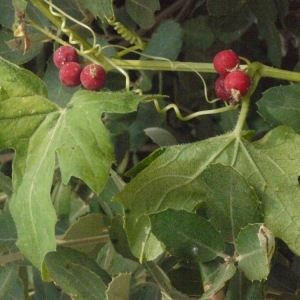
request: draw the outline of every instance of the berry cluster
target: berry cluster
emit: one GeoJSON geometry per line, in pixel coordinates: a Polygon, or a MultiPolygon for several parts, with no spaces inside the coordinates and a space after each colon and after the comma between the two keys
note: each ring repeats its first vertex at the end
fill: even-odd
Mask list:
{"type": "Polygon", "coordinates": [[[217,97],[227,102],[231,102],[232,104],[236,104],[240,102],[241,97],[246,94],[249,89],[251,85],[251,80],[249,76],[245,72],[239,68],[240,63],[239,58],[235,52],[231,50],[225,50],[220,52],[214,57],[213,64],[215,69],[220,75],[215,84],[215,90],[217,97]]]}
{"type": "Polygon", "coordinates": [[[78,55],[76,51],[73,47],[67,46],[62,46],[54,52],[53,59],[54,63],[59,70],[59,78],[62,83],[66,86],[71,87],[75,87],[81,84],[87,89],[92,90],[97,90],[103,87],[106,81],[106,74],[103,68],[96,64],[90,64],[83,68],[81,66],[79,63],[79,59],[78,55]]]}

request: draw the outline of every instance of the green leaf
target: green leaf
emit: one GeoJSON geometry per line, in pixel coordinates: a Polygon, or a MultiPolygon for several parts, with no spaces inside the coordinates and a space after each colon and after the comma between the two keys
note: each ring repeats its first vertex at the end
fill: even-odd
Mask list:
{"type": "Polygon", "coordinates": [[[108,241],[101,249],[96,260],[99,266],[109,274],[113,276],[114,276],[120,273],[131,273],[133,274],[142,268],[140,264],[135,261],[125,258],[123,256],[116,252],[112,243],[108,241]]]}
{"type": "MultiPolygon", "coordinates": [[[[107,216],[111,217],[111,218],[117,214],[123,215],[124,213],[122,205],[118,203],[112,201],[113,196],[119,192],[119,188],[118,187],[112,178],[113,177],[110,177],[107,182],[100,194],[95,196],[95,199],[97,202],[101,207],[107,216]]],[[[114,174],[117,176],[119,175],[114,174]]],[[[119,180],[121,180],[120,177],[119,180]]]]}
{"type": "Polygon", "coordinates": [[[286,86],[279,86],[273,87],[264,92],[262,98],[257,102],[259,114],[267,121],[275,126],[283,124],[287,125],[294,129],[298,133],[300,133],[300,114],[299,116],[300,106],[299,100],[300,94],[300,84],[291,84],[286,86]]]}
{"type": "Polygon", "coordinates": [[[176,60],[177,57],[181,49],[182,43],[182,30],[180,24],[172,20],[166,20],[160,24],[156,31],[152,36],[148,44],[146,49],[144,50],[143,54],[166,58],[172,60],[176,60]]]}
{"type": "Polygon", "coordinates": [[[37,300],[46,299],[60,299],[60,293],[53,282],[47,282],[42,279],[40,271],[37,268],[33,267],[32,269],[34,289],[35,291],[35,297],[37,300]]]}
{"type": "Polygon", "coordinates": [[[125,229],[124,230],[123,225],[124,221],[122,216],[118,215],[116,217],[112,218],[111,223],[111,225],[109,229],[109,233],[110,239],[113,245],[115,250],[125,258],[136,261],[136,258],[131,252],[128,242],[125,229]]]}
{"type": "MultiPolygon", "coordinates": [[[[182,261],[178,263],[180,264],[175,265],[171,270],[167,272],[168,278],[171,280],[172,286],[182,293],[189,295],[201,296],[204,293],[203,288],[203,281],[201,280],[199,268],[199,263],[195,262],[188,262],[182,261]]],[[[171,292],[168,294],[172,294],[172,290],[171,292]]],[[[173,298],[177,299],[176,297],[173,298]]]]}
{"type": "Polygon", "coordinates": [[[209,25],[209,18],[206,16],[201,16],[194,19],[190,19],[184,22],[183,25],[183,40],[184,46],[186,50],[190,49],[192,47],[198,47],[201,49],[206,49],[212,46],[213,43],[215,39],[215,36],[212,30],[209,25]]]}
{"type": "MultiPolygon", "coordinates": [[[[19,97],[34,96],[32,95],[38,96],[47,97],[47,91],[44,82],[27,70],[20,68],[13,64],[7,61],[0,57],[0,70],[1,76],[0,80],[1,92],[5,92],[10,97],[19,97]]],[[[5,100],[0,98],[0,101],[5,100]]]]}
{"type": "Polygon", "coordinates": [[[0,215],[0,222],[1,226],[0,239],[0,248],[3,248],[8,247],[12,245],[16,242],[17,238],[17,233],[14,221],[13,220],[11,215],[7,212],[2,212],[1,210],[0,215]]]}
{"type": "Polygon", "coordinates": [[[267,44],[268,48],[267,53],[268,51],[268,57],[274,66],[279,67],[280,67],[281,63],[282,53],[282,43],[280,37],[279,32],[275,24],[275,23],[264,21],[259,21],[258,26],[259,31],[261,39],[265,40],[267,44]]]}
{"type": "Polygon", "coordinates": [[[202,180],[206,183],[209,192],[207,196],[206,206],[207,204],[209,218],[213,226],[218,229],[226,242],[230,243],[234,242],[241,228],[244,227],[250,223],[262,222],[262,214],[259,200],[252,187],[247,182],[244,177],[233,168],[229,166],[225,166],[220,164],[214,164],[207,168],[202,174],[202,180]],[[220,174],[226,174],[226,176],[220,176],[220,174]]]}
{"type": "Polygon", "coordinates": [[[141,27],[144,28],[149,28],[153,26],[155,21],[154,14],[155,11],[160,9],[160,4],[158,0],[126,0],[125,5],[126,5],[126,9],[131,18],[141,27]]]}
{"type": "Polygon", "coordinates": [[[12,3],[15,9],[18,10],[24,11],[25,10],[27,5],[27,1],[23,0],[12,0],[12,3]]]}
{"type": "Polygon", "coordinates": [[[159,114],[152,103],[148,103],[139,106],[136,118],[129,128],[130,140],[130,150],[135,151],[144,145],[144,144],[148,138],[143,130],[149,127],[157,127],[161,126],[165,119],[165,114],[159,114]]]}
{"type": "Polygon", "coordinates": [[[147,261],[149,262],[144,262],[143,265],[145,268],[156,282],[161,289],[161,291],[165,293],[165,294],[169,294],[170,293],[172,288],[170,280],[166,274],[164,272],[156,263],[152,261],[147,261]]]}
{"type": "Polygon", "coordinates": [[[110,283],[106,292],[106,299],[109,300],[127,300],[129,297],[131,274],[124,274],[120,273],[115,277],[113,279],[111,283],[110,283]]]}
{"type": "Polygon", "coordinates": [[[222,16],[231,14],[232,11],[237,9],[241,6],[243,5],[244,1],[242,0],[237,0],[239,1],[233,0],[207,0],[207,7],[209,14],[216,17],[220,17],[222,16]]]}
{"type": "MultiPolygon", "coordinates": [[[[89,214],[78,219],[76,223],[71,226],[64,235],[62,240],[70,243],[69,247],[73,249],[81,252],[88,253],[92,251],[96,247],[97,243],[91,239],[94,237],[98,237],[102,234],[104,227],[104,222],[102,214],[97,214],[89,214]],[[87,239],[86,244],[80,243],[80,239],[87,239]],[[76,241],[80,244],[81,245],[76,245],[76,241]]],[[[98,245],[100,242],[98,240],[98,245]]]]}
{"type": "MultiPolygon", "coordinates": [[[[139,258],[148,259],[147,255],[148,247],[154,249],[153,239],[151,246],[147,243],[151,232],[150,223],[147,215],[169,208],[191,210],[198,204],[206,199],[205,187],[200,175],[211,163],[219,163],[232,166],[243,175],[245,179],[254,189],[263,206],[264,221],[269,230],[276,236],[284,240],[295,253],[300,254],[300,241],[297,236],[300,229],[300,208],[297,202],[300,196],[300,192],[298,184],[298,177],[300,173],[300,137],[287,127],[281,126],[269,132],[264,138],[254,143],[230,133],[188,145],[181,145],[169,147],[146,168],[137,175],[133,179],[114,199],[123,204],[125,212],[125,226],[130,246],[134,255],[139,258]]],[[[221,177],[228,174],[220,174],[221,177]]]]}
{"type": "Polygon", "coordinates": [[[210,278],[210,281],[206,282],[206,285],[210,285],[210,287],[202,296],[199,300],[203,300],[210,299],[210,297],[220,290],[231,277],[235,274],[236,270],[235,265],[231,264],[224,263],[219,265],[210,278]]]}
{"type": "Polygon", "coordinates": [[[15,282],[15,283],[12,288],[8,293],[5,298],[2,299],[5,300],[17,300],[15,299],[22,300],[26,300],[25,297],[26,291],[25,293],[24,286],[24,285],[21,279],[22,278],[17,278],[17,279],[15,282]]]}
{"type": "Polygon", "coordinates": [[[239,271],[237,271],[233,277],[229,282],[228,288],[226,294],[226,300],[263,300],[265,299],[264,290],[264,285],[262,282],[258,282],[256,281],[252,282],[243,275],[243,272],[239,271]]]}
{"type": "Polygon", "coordinates": [[[74,297],[76,294],[76,299],[81,300],[87,299],[106,300],[105,293],[107,287],[97,273],[98,269],[96,264],[86,256],[82,255],[77,252],[70,249],[58,249],[58,252],[49,252],[45,258],[46,265],[50,274],[66,293],[74,297]]]}
{"type": "Polygon", "coordinates": [[[144,130],[147,136],[149,136],[153,141],[153,142],[157,144],[161,147],[174,145],[178,144],[178,143],[173,135],[167,130],[163,128],[157,127],[149,127],[144,130]]]}
{"type": "Polygon", "coordinates": [[[0,24],[7,28],[8,29],[12,29],[12,26],[15,21],[15,18],[13,17],[15,12],[14,8],[12,4],[12,1],[6,1],[2,3],[1,2],[0,19],[0,24]]]}
{"type": "Polygon", "coordinates": [[[260,240],[258,236],[259,231],[262,224],[252,224],[247,226],[243,229],[240,232],[236,242],[236,249],[239,255],[238,258],[238,269],[244,272],[246,277],[251,281],[256,280],[261,280],[266,279],[269,273],[270,269],[269,262],[266,251],[261,245],[260,240]]]}
{"type": "Polygon", "coordinates": [[[259,32],[260,38],[266,41],[268,48],[268,57],[275,66],[279,67],[281,63],[282,50],[281,49],[282,45],[280,37],[279,32],[275,24],[276,23],[278,14],[275,2],[266,0],[262,1],[258,0],[248,2],[248,5],[251,9],[257,19],[257,25],[259,32]]]}
{"type": "Polygon", "coordinates": [[[13,191],[12,190],[12,182],[11,177],[10,179],[7,175],[6,177],[0,170],[0,190],[1,190],[9,196],[11,196],[11,195],[13,191]]]}
{"type": "Polygon", "coordinates": [[[158,157],[165,151],[165,148],[159,148],[159,149],[152,153],[140,162],[134,167],[125,173],[125,175],[133,178],[134,177],[146,168],[158,157]]]}
{"type": "Polygon", "coordinates": [[[111,165],[114,160],[112,146],[106,129],[99,119],[103,111],[122,113],[134,111],[141,99],[148,99],[149,96],[139,96],[131,92],[119,93],[80,91],[75,93],[67,108],[61,109],[45,98],[46,92],[44,83],[31,73],[16,66],[4,60],[0,60],[0,70],[3,75],[0,79],[0,84],[6,96],[1,102],[0,123],[3,130],[0,139],[0,148],[16,148],[16,155],[13,165],[13,186],[15,192],[12,197],[10,205],[11,212],[17,227],[19,239],[17,245],[29,260],[40,269],[44,257],[47,252],[55,250],[54,225],[56,221],[56,216],[49,195],[55,163],[55,156],[57,152],[60,164],[63,183],[67,183],[71,176],[82,178],[96,193],[100,192],[107,180],[111,165]]]}
{"type": "Polygon", "coordinates": [[[59,217],[63,215],[69,215],[71,210],[71,206],[70,202],[73,193],[72,188],[70,185],[66,185],[59,181],[54,185],[53,190],[51,194],[51,200],[55,209],[57,216],[59,217]]]}
{"type": "Polygon", "coordinates": [[[4,298],[8,293],[11,289],[15,283],[18,277],[19,266],[11,264],[9,264],[5,266],[0,266],[0,299],[4,299],[4,298]]]}
{"type": "Polygon", "coordinates": [[[223,252],[225,247],[223,240],[217,230],[213,227],[209,221],[201,217],[195,213],[190,213],[183,210],[179,211],[168,209],[159,213],[150,215],[153,234],[166,245],[166,250],[174,256],[188,260],[196,260],[202,262],[212,260],[223,252]]]}
{"type": "Polygon", "coordinates": [[[100,18],[102,22],[106,22],[106,18],[110,18],[114,16],[113,6],[112,4],[112,0],[77,0],[77,1],[89,10],[95,16],[100,18]]]}
{"type": "Polygon", "coordinates": [[[237,10],[231,12],[231,14],[220,17],[214,18],[212,24],[211,23],[212,28],[216,33],[218,38],[228,44],[231,42],[239,39],[255,21],[255,17],[252,12],[247,5],[243,5],[237,10]]]}
{"type": "MultiPolygon", "coordinates": [[[[144,50],[143,54],[157,57],[161,57],[165,59],[172,61],[176,59],[180,52],[182,45],[182,30],[180,24],[174,21],[170,20],[166,20],[159,25],[156,31],[152,36],[148,44],[146,49],[144,50]]],[[[141,83],[141,88],[144,90],[150,90],[152,85],[152,77],[157,72],[149,71],[140,71],[143,76],[141,83]]],[[[150,58],[142,55],[140,59],[145,61],[150,58]]],[[[171,67],[171,61],[170,64],[171,67]]]]}

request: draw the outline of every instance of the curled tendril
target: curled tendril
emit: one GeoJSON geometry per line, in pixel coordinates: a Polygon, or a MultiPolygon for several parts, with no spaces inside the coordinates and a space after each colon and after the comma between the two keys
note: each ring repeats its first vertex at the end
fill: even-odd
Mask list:
{"type": "MultiPolygon", "coordinates": [[[[129,49],[118,45],[109,45],[102,48],[100,44],[97,43],[96,36],[93,30],[88,26],[70,16],[52,3],[52,0],[45,0],[43,1],[49,5],[49,10],[51,14],[61,19],[61,23],[60,30],[69,36],[69,43],[73,45],[79,45],[80,50],[80,54],[85,56],[96,51],[99,53],[105,48],[110,46],[123,48],[125,50],[136,53],[147,58],[169,62],[171,70],[174,71],[181,65],[186,66],[196,73],[203,83],[204,89],[205,100],[210,103],[216,102],[221,99],[208,100],[208,96],[206,83],[202,75],[188,64],[183,63],[177,64],[175,67],[172,61],[166,58],[158,57],[145,54],[135,51],[135,49],[144,50],[146,45],[138,35],[124,26],[122,23],[116,21],[115,17],[109,18],[107,20],[110,25],[126,40],[135,46],[129,49]],[[72,30],[68,29],[66,26],[67,18],[91,32],[93,39],[93,44],[91,48],[85,49],[82,43],[75,38],[72,30]]],[[[142,103],[146,103],[153,102],[156,109],[159,113],[164,113],[172,109],[173,109],[179,120],[187,121],[202,115],[215,114],[225,112],[237,108],[237,106],[228,105],[220,108],[195,112],[186,116],[182,116],[181,112],[176,104],[170,104],[162,108],[161,109],[160,105],[156,98],[142,101],[142,103]]],[[[116,62],[106,57],[104,57],[108,63],[125,76],[125,90],[130,91],[130,78],[126,71],[119,67],[116,62]]],[[[142,90],[138,89],[134,91],[142,96],[142,90]]]]}
{"type": "Polygon", "coordinates": [[[144,50],[146,46],[146,45],[136,33],[129,29],[123,24],[121,22],[117,22],[114,16],[111,18],[107,18],[107,21],[109,25],[113,26],[117,33],[119,34],[126,40],[130,43],[136,45],[139,49],[144,50]]]}
{"type": "Polygon", "coordinates": [[[197,111],[197,112],[190,114],[186,116],[182,116],[182,115],[177,105],[172,103],[168,105],[163,108],[161,108],[159,103],[157,99],[151,99],[149,100],[143,100],[142,103],[144,103],[153,102],[156,109],[159,113],[164,113],[172,109],[173,109],[177,117],[182,121],[188,121],[192,119],[203,115],[216,114],[225,112],[237,108],[237,106],[228,105],[223,107],[210,110],[197,111]]]}
{"type": "Polygon", "coordinates": [[[98,51],[101,52],[101,48],[100,44],[98,44],[96,40],[96,36],[93,30],[88,26],[77,20],[71,16],[67,14],[51,2],[53,1],[51,0],[44,0],[44,2],[48,4],[51,14],[61,19],[61,25],[60,30],[64,33],[66,33],[69,37],[69,43],[73,45],[79,45],[80,49],[80,51],[84,54],[88,54],[95,51],[98,47],[98,51]],[[67,19],[71,19],[74,23],[78,24],[86,29],[92,34],[93,40],[93,46],[89,49],[84,49],[84,47],[81,42],[76,40],[74,37],[72,30],[66,28],[66,23],[67,19]],[[56,11],[52,10],[55,9],[56,11]]]}

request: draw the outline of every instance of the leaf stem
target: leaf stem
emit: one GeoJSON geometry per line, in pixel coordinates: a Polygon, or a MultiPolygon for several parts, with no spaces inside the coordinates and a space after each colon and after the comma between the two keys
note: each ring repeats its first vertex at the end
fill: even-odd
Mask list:
{"type": "Polygon", "coordinates": [[[242,102],[241,110],[239,116],[237,123],[234,129],[233,134],[237,137],[235,138],[240,138],[241,132],[246,121],[246,119],[248,112],[250,104],[250,95],[249,93],[243,97],[242,102]]]}

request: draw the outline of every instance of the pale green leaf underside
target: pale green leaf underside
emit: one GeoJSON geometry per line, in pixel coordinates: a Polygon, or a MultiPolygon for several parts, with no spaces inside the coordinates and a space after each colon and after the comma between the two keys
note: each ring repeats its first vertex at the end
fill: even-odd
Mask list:
{"type": "MultiPolygon", "coordinates": [[[[131,248],[136,257],[153,260],[154,252],[151,258],[146,256],[147,248],[154,247],[153,241],[148,243],[151,229],[147,214],[157,212],[167,208],[192,210],[196,204],[206,199],[204,194],[205,190],[200,175],[210,163],[219,163],[232,166],[239,171],[253,188],[262,203],[266,226],[272,231],[274,235],[284,240],[293,251],[299,254],[300,244],[299,234],[300,228],[300,207],[298,203],[300,196],[300,192],[297,179],[300,173],[300,137],[287,127],[279,127],[268,133],[261,141],[253,143],[237,137],[232,133],[213,138],[188,145],[174,146],[168,148],[160,156],[155,159],[151,165],[136,176],[114,199],[124,204],[125,212],[125,226],[131,248]]],[[[160,255],[157,250],[156,255],[160,255]]]]}
{"type": "Polygon", "coordinates": [[[55,163],[55,155],[58,154],[63,182],[67,183],[71,176],[82,178],[96,193],[100,192],[108,177],[110,168],[114,158],[112,146],[106,128],[100,120],[101,114],[105,112],[125,113],[134,111],[141,100],[146,99],[150,96],[139,96],[130,92],[120,93],[81,91],[76,92],[68,106],[62,109],[46,99],[47,92],[44,83],[31,73],[1,59],[0,64],[0,88],[0,126],[1,130],[0,141],[0,149],[11,148],[16,149],[16,154],[13,164],[13,187],[14,193],[11,200],[10,209],[16,225],[18,234],[18,247],[31,262],[41,269],[43,259],[47,252],[55,250],[56,246],[54,232],[54,228],[57,218],[50,197],[50,191],[55,163]]]}

